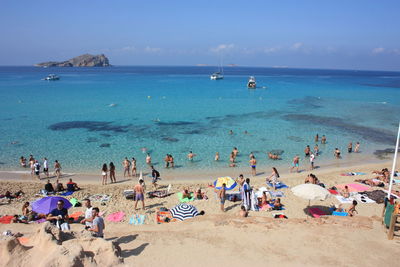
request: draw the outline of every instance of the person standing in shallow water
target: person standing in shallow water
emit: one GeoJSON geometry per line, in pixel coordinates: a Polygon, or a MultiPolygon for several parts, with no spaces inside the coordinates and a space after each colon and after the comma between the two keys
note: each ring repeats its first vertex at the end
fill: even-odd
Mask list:
{"type": "Polygon", "coordinates": [[[311,152],[310,147],[311,146],[307,145],[304,151],[305,155],[305,157],[309,157],[310,155],[310,150],[311,152]]]}
{"type": "Polygon", "coordinates": [[[352,153],[352,146],[353,146],[351,141],[348,145],[348,153],[352,153]]]}
{"type": "Polygon", "coordinates": [[[321,144],[326,144],[326,140],[327,140],[325,135],[323,135],[321,139],[321,144]]]}
{"type": "Polygon", "coordinates": [[[115,170],[115,166],[112,161],[111,163],[110,161],[109,168],[109,174],[111,182],[112,183],[116,183],[115,170]]]}
{"type": "Polygon", "coordinates": [[[318,132],[315,137],[315,142],[318,143],[319,139],[319,137],[318,132]]]}
{"type": "Polygon", "coordinates": [[[132,165],[131,169],[131,173],[132,177],[136,177],[137,175],[137,163],[135,158],[133,157],[132,156],[131,167],[132,165]]]}
{"type": "Polygon", "coordinates": [[[355,153],[359,153],[360,144],[361,143],[357,142],[354,150],[355,153]]]}
{"type": "Polygon", "coordinates": [[[215,161],[219,161],[219,152],[216,152],[215,157],[215,161]]]}

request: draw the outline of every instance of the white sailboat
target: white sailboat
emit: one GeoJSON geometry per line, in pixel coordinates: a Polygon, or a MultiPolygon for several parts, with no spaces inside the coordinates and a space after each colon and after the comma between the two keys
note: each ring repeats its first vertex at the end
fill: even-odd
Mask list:
{"type": "Polygon", "coordinates": [[[214,72],[210,77],[211,80],[219,80],[224,78],[223,72],[222,61],[223,60],[221,60],[219,68],[219,71],[218,72],[214,72]]]}

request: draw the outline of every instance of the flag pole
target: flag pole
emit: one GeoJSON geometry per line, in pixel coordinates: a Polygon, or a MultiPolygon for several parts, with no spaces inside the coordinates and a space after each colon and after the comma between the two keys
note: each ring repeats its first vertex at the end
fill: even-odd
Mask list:
{"type": "Polygon", "coordinates": [[[398,151],[399,147],[400,129],[400,121],[399,123],[398,133],[397,137],[395,150],[393,162],[392,169],[391,173],[389,186],[388,190],[388,194],[387,198],[390,199],[391,192],[394,178],[394,174],[396,165],[398,151]]]}

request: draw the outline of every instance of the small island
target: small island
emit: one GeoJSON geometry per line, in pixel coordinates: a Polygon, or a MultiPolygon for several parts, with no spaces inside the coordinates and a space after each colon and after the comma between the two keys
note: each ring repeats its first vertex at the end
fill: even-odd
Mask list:
{"type": "Polygon", "coordinates": [[[107,67],[111,66],[108,59],[104,54],[96,55],[85,54],[73,58],[66,61],[56,62],[57,61],[52,61],[35,64],[34,66],[39,67],[107,67]]]}

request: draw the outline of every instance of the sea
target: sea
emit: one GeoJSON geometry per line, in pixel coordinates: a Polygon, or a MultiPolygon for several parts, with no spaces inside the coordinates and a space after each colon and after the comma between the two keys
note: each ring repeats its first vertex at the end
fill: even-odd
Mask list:
{"type": "Polygon", "coordinates": [[[236,165],[243,167],[249,166],[249,153],[253,153],[258,161],[259,168],[271,166],[289,166],[294,155],[299,155],[305,165],[304,149],[308,144],[313,150],[315,134],[327,136],[327,145],[319,144],[321,153],[317,158],[317,164],[332,161],[334,148],[342,150],[343,160],[365,160],[365,157],[347,153],[348,142],[360,142],[361,154],[376,158],[373,153],[377,150],[394,147],[400,114],[400,72],[243,67],[224,67],[224,80],[210,80],[210,74],[218,70],[215,66],[116,66],[104,68],[63,68],[9,67],[2,66],[0,70],[0,171],[21,171],[18,160],[22,156],[27,157],[31,154],[37,159],[49,158],[50,163],[57,159],[65,171],[84,173],[99,173],[103,163],[113,162],[119,169],[124,158],[136,158],[139,168],[145,168],[145,156],[149,153],[156,168],[163,168],[165,154],[172,154],[175,160],[175,172],[191,170],[196,171],[229,168],[229,154],[235,146],[240,152],[236,165]],[[248,76],[255,76],[258,89],[252,90],[247,88],[248,76]],[[266,156],[270,150],[281,155],[281,160],[271,160],[266,156]],[[53,72],[61,78],[57,81],[46,81],[42,79],[53,72]],[[196,156],[194,161],[187,160],[187,155],[191,150],[196,156]],[[216,152],[221,156],[217,163],[214,159],[216,152]]]}

